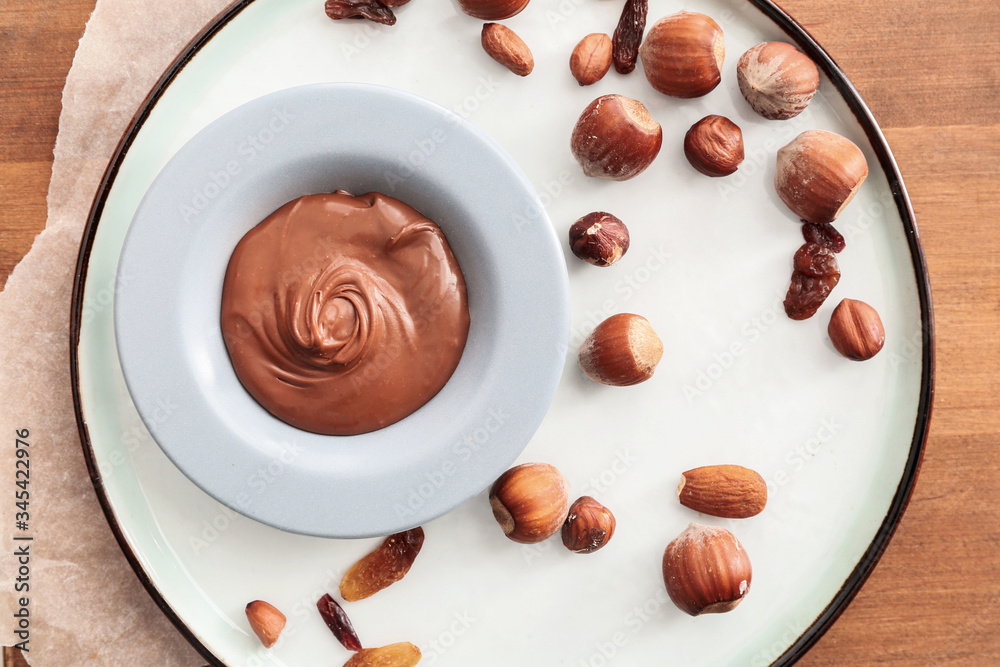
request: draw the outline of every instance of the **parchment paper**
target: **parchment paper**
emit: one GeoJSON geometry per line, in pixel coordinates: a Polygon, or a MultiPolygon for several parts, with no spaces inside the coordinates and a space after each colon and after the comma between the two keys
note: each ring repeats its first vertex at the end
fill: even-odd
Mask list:
{"type": "Polygon", "coordinates": [[[85,219],[104,171],[123,132],[149,90],[181,49],[210,19],[229,4],[228,0],[98,0],[67,78],[49,191],[47,226],[10,277],[0,298],[0,430],[3,440],[0,450],[0,534],[5,544],[0,559],[0,644],[15,644],[22,598],[27,598],[29,625],[25,656],[32,667],[79,665],[194,666],[205,663],[156,606],[125,560],[102,513],[86,469],[73,412],[69,366],[69,314],[74,270],[85,219]],[[14,496],[16,432],[27,428],[30,471],[27,529],[18,529],[14,496]],[[30,574],[18,583],[19,569],[26,559],[30,574]],[[27,544],[28,556],[14,555],[27,544]],[[15,542],[14,535],[32,539],[15,542]]]}

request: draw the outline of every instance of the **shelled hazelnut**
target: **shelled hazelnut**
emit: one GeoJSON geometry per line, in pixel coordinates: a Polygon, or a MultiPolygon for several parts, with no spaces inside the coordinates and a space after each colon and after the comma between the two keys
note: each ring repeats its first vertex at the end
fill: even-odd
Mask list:
{"type": "Polygon", "coordinates": [[[578,219],[569,229],[569,241],[570,247],[575,256],[595,266],[607,267],[617,262],[628,250],[630,241],[629,232],[624,222],[612,214],[604,212],[592,212],[578,219]]]}
{"type": "Polygon", "coordinates": [[[844,298],[833,312],[828,328],[828,333],[835,348],[846,358],[857,361],[868,360],[875,356],[884,346],[885,336],[883,325],[877,311],[866,302],[844,298]]]}
{"type": "Polygon", "coordinates": [[[719,115],[710,115],[701,119],[687,131],[684,141],[684,149],[685,155],[692,166],[701,173],[713,177],[719,177],[729,175],[735,172],[744,159],[744,146],[741,128],[727,118],[719,115]]]}
{"type": "Polygon", "coordinates": [[[575,553],[591,553],[598,550],[607,544],[615,533],[616,521],[613,512],[590,496],[583,496],[576,500],[570,507],[566,521],[563,525],[561,535],[564,546],[575,553]]]}

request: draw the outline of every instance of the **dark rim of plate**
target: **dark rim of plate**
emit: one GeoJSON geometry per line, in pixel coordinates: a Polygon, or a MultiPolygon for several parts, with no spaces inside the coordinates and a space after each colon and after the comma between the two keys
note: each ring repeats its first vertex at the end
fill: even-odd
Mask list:
{"type": "MultiPolygon", "coordinates": [[[[771,0],[750,0],[751,4],[773,21],[823,70],[843,97],[864,130],[886,176],[907,235],[920,302],[923,339],[922,360],[922,379],[913,438],[901,479],[885,517],[875,536],[856,566],[828,605],[799,637],[771,665],[791,666],[809,650],[839,617],[867,579],[885,550],[908,503],[917,478],[930,422],[934,389],[934,325],[928,272],[913,211],[895,160],[873,115],[843,71],[810,34],[771,0]]],[[[135,573],[157,605],[202,656],[214,666],[226,666],[178,616],[146,573],[117,522],[104,487],[83,414],[80,385],[78,348],[82,324],[83,296],[91,250],[108,195],[130,146],[161,96],[188,62],[219,32],[255,0],[237,0],[215,17],[182,51],[157,82],[140,106],[119,143],[100,183],[84,229],[75,275],[71,307],[70,334],[70,355],[74,408],[88,470],[104,514],[119,545],[135,573]]]]}

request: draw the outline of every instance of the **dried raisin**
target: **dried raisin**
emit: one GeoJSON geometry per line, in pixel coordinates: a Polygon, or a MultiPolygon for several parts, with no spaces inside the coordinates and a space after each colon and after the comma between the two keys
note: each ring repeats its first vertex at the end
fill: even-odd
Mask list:
{"type": "Polygon", "coordinates": [[[796,253],[794,259],[794,270],[784,304],[785,311],[789,318],[796,320],[803,320],[813,316],[839,281],[841,276],[834,252],[826,246],[815,243],[805,243],[796,253]]]}
{"type": "Polygon", "coordinates": [[[613,61],[616,71],[622,74],[628,74],[635,68],[646,22],[648,10],[648,0],[626,0],[619,22],[613,34],[613,61]]]}
{"type": "Polygon", "coordinates": [[[325,623],[344,647],[352,651],[358,651],[362,649],[361,643],[345,611],[329,594],[325,594],[317,603],[317,607],[325,623]]]}
{"type": "Polygon", "coordinates": [[[396,18],[389,6],[379,0],[325,0],[325,12],[330,18],[335,20],[351,18],[363,18],[378,23],[391,26],[395,24],[396,18]]]}
{"type": "Polygon", "coordinates": [[[807,243],[814,243],[828,247],[835,253],[841,252],[845,247],[846,243],[843,236],[829,223],[819,223],[805,222],[802,227],[802,231],[804,239],[807,243]]]}
{"type": "Polygon", "coordinates": [[[402,642],[371,649],[363,649],[350,658],[344,667],[413,667],[418,663],[421,657],[421,652],[416,646],[408,642],[402,642]]]}
{"type": "Polygon", "coordinates": [[[408,572],[421,548],[424,540],[423,528],[416,528],[389,536],[377,549],[364,557],[352,566],[342,579],[340,586],[341,593],[345,600],[354,601],[366,598],[399,580],[408,572]]]}

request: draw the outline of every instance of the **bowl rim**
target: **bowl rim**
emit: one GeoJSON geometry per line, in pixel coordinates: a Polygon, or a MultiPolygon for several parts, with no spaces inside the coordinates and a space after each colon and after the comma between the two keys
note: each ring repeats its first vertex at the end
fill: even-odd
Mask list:
{"type": "Polygon", "coordinates": [[[481,492],[516,459],[541,424],[562,375],[569,334],[569,286],[562,250],[533,186],[514,161],[488,135],[449,110],[412,93],[368,83],[321,83],[291,87],[258,97],[218,117],[188,140],[157,174],[139,204],[123,241],[114,298],[115,342],[127,388],[147,430],[174,465],[205,492],[237,512],[284,531],[323,537],[353,538],[386,535],[414,527],[448,512],[481,492]],[[390,153],[443,127],[447,133],[433,155],[392,193],[442,225],[466,278],[471,319],[468,343],[456,370],[440,392],[405,419],[370,433],[348,436],[318,435],[291,426],[264,410],[239,383],[221,339],[221,282],[233,248],[246,231],[296,196],[329,190],[327,183],[375,183],[385,176],[390,153]],[[240,173],[201,206],[193,223],[178,224],[179,209],[214,167],[204,157],[226,161],[224,150],[273,117],[277,108],[291,119],[280,138],[240,165],[240,173]],[[516,230],[524,244],[513,259],[506,250],[513,214],[535,205],[540,216],[516,230]],[[261,483],[253,474],[277,460],[282,464],[261,483]],[[179,419],[162,416],[163,400],[174,406],[179,419]],[[400,130],[385,133],[383,124],[391,114],[400,130]],[[488,445],[480,443],[479,432],[489,425],[488,445]],[[541,278],[551,289],[536,290],[541,278]]]}

